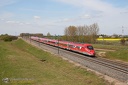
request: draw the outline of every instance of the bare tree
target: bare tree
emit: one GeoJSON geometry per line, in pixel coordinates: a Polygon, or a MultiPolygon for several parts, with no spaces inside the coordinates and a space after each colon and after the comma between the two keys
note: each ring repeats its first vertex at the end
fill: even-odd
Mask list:
{"type": "Polygon", "coordinates": [[[84,42],[85,29],[84,26],[78,26],[77,28],[77,32],[78,40],[77,38],[78,42],[84,42]]]}
{"type": "Polygon", "coordinates": [[[64,32],[66,37],[68,36],[68,40],[72,41],[76,41],[75,38],[77,34],[77,28],[74,26],[68,26],[70,27],[66,28],[64,32]]]}
{"type": "Polygon", "coordinates": [[[89,30],[90,42],[95,43],[96,41],[97,36],[99,32],[99,28],[97,23],[95,23],[89,26],[89,30]]]}
{"type": "Polygon", "coordinates": [[[69,37],[68,32],[68,28],[65,28],[64,33],[64,38],[63,36],[64,40],[67,40],[68,42],[69,38],[68,35],[69,37]]]}
{"type": "Polygon", "coordinates": [[[68,29],[68,34],[71,36],[76,36],[77,32],[77,28],[74,26],[69,26],[68,29]]]}
{"type": "Polygon", "coordinates": [[[96,23],[93,24],[88,26],[87,25],[75,27],[76,26],[70,26],[66,28],[65,29],[64,34],[65,32],[65,37],[69,39],[68,40],[80,42],[90,42],[94,43],[96,40],[99,30],[98,24],[96,23]]]}
{"type": "Polygon", "coordinates": [[[51,35],[48,31],[47,36],[49,39],[51,36],[51,35]]]}

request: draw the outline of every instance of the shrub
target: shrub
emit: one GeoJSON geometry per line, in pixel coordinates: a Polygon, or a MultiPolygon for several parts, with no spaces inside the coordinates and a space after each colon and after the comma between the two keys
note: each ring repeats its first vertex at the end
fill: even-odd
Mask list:
{"type": "Polygon", "coordinates": [[[4,42],[15,40],[19,38],[15,36],[11,36],[6,34],[5,35],[1,35],[0,38],[0,40],[6,41],[4,42]]]}
{"type": "Polygon", "coordinates": [[[8,41],[12,41],[12,40],[11,36],[7,36],[4,38],[2,39],[7,42],[8,41]]]}
{"type": "Polygon", "coordinates": [[[16,36],[11,36],[12,41],[13,40],[17,40],[19,38],[16,36]]]}
{"type": "Polygon", "coordinates": [[[125,41],[126,41],[123,37],[120,41],[122,45],[125,45],[125,41]]]}

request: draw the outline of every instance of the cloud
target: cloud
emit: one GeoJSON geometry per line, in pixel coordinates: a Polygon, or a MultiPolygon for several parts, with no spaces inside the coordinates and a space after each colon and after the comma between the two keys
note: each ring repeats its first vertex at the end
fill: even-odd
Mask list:
{"type": "Polygon", "coordinates": [[[0,20],[4,21],[4,19],[2,17],[0,20]]]}
{"type": "Polygon", "coordinates": [[[87,14],[83,15],[79,17],[83,19],[88,19],[92,18],[91,15],[87,14]]]}
{"type": "Polygon", "coordinates": [[[57,1],[69,4],[76,6],[82,7],[87,8],[85,7],[95,10],[105,11],[111,7],[111,5],[102,1],[103,0],[55,0],[57,1]]]}
{"type": "Polygon", "coordinates": [[[17,22],[14,21],[6,21],[6,23],[12,23],[10,24],[15,23],[17,22]]]}
{"type": "Polygon", "coordinates": [[[114,7],[111,3],[106,2],[103,0],[54,0],[56,1],[71,5],[77,7],[81,8],[85,10],[86,12],[90,11],[88,12],[93,12],[94,14],[94,10],[96,12],[101,11],[103,13],[112,15],[110,14],[115,13],[116,13],[122,10],[121,9],[121,8],[114,7]]]}
{"type": "Polygon", "coordinates": [[[5,21],[6,24],[15,25],[31,25],[31,23],[27,22],[15,21],[11,20],[9,21],[5,21]]]}
{"type": "Polygon", "coordinates": [[[65,18],[55,21],[55,23],[68,22],[74,21],[75,18],[65,18]]]}
{"type": "Polygon", "coordinates": [[[121,14],[128,14],[128,10],[126,10],[121,12],[119,13],[121,14]]]}
{"type": "Polygon", "coordinates": [[[6,21],[7,24],[13,24],[22,25],[23,23],[24,22],[17,21],[13,21],[9,20],[11,21],[6,21]]]}
{"type": "Polygon", "coordinates": [[[26,11],[37,12],[42,12],[42,10],[33,9],[27,8],[20,8],[20,10],[26,11]]]}
{"type": "Polygon", "coordinates": [[[4,6],[15,3],[20,0],[0,0],[0,7],[4,6]]]}
{"type": "Polygon", "coordinates": [[[4,13],[0,13],[0,18],[4,19],[8,19],[14,16],[14,14],[10,12],[2,12],[4,13]]]}
{"type": "Polygon", "coordinates": [[[71,25],[82,25],[87,24],[98,23],[100,28],[100,32],[103,33],[108,34],[112,34],[114,32],[118,34],[121,32],[116,28],[116,27],[124,25],[125,26],[127,26],[127,21],[128,15],[126,15],[127,13],[127,7],[123,8],[124,7],[114,7],[116,6],[111,3],[107,2],[104,2],[107,0],[53,0],[55,1],[70,5],[70,6],[74,6],[72,7],[79,9],[79,7],[81,11],[81,9],[83,10],[79,13],[77,13],[72,16],[66,16],[66,18],[63,18],[59,19],[53,23],[59,23],[59,25],[66,25],[64,26],[71,25]],[[111,31],[112,29],[116,31],[111,31]],[[120,14],[124,14],[123,16],[120,14]]]}
{"type": "Polygon", "coordinates": [[[34,16],[34,19],[41,19],[41,17],[39,16],[34,16]]]}
{"type": "Polygon", "coordinates": [[[82,14],[84,15],[77,16],[73,18],[66,18],[55,21],[55,23],[70,22],[74,22],[79,21],[82,19],[87,19],[85,20],[89,19],[92,19],[102,17],[102,15],[98,14],[93,15],[89,14],[82,14]]]}
{"type": "Polygon", "coordinates": [[[27,22],[24,24],[29,25],[32,23],[27,22]]]}

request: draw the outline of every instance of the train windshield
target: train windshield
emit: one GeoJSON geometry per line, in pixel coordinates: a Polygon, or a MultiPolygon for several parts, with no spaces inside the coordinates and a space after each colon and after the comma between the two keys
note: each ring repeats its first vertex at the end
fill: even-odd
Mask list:
{"type": "Polygon", "coordinates": [[[92,46],[88,46],[86,47],[90,50],[93,50],[93,47],[92,46]]]}

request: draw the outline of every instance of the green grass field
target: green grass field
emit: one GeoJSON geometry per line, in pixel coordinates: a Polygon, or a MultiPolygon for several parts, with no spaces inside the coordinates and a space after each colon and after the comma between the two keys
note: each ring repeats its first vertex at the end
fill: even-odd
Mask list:
{"type": "MultiPolygon", "coordinates": [[[[114,51],[103,51],[106,52],[105,56],[101,56],[109,59],[119,60],[123,61],[128,62],[128,46],[116,45],[107,45],[97,44],[93,44],[94,48],[104,49],[109,50],[116,50],[114,51]]],[[[101,51],[102,51],[102,50],[101,49],[101,51]]]]}
{"type": "Polygon", "coordinates": [[[5,42],[1,41],[0,44],[0,85],[108,85],[108,83],[104,80],[95,75],[94,73],[86,71],[86,70],[80,67],[78,67],[70,63],[69,63],[65,60],[61,59],[61,58],[44,51],[41,50],[26,43],[20,39],[19,40],[10,42],[5,42]],[[6,78],[10,79],[5,83],[5,80],[2,79],[8,79],[6,78]]]}

